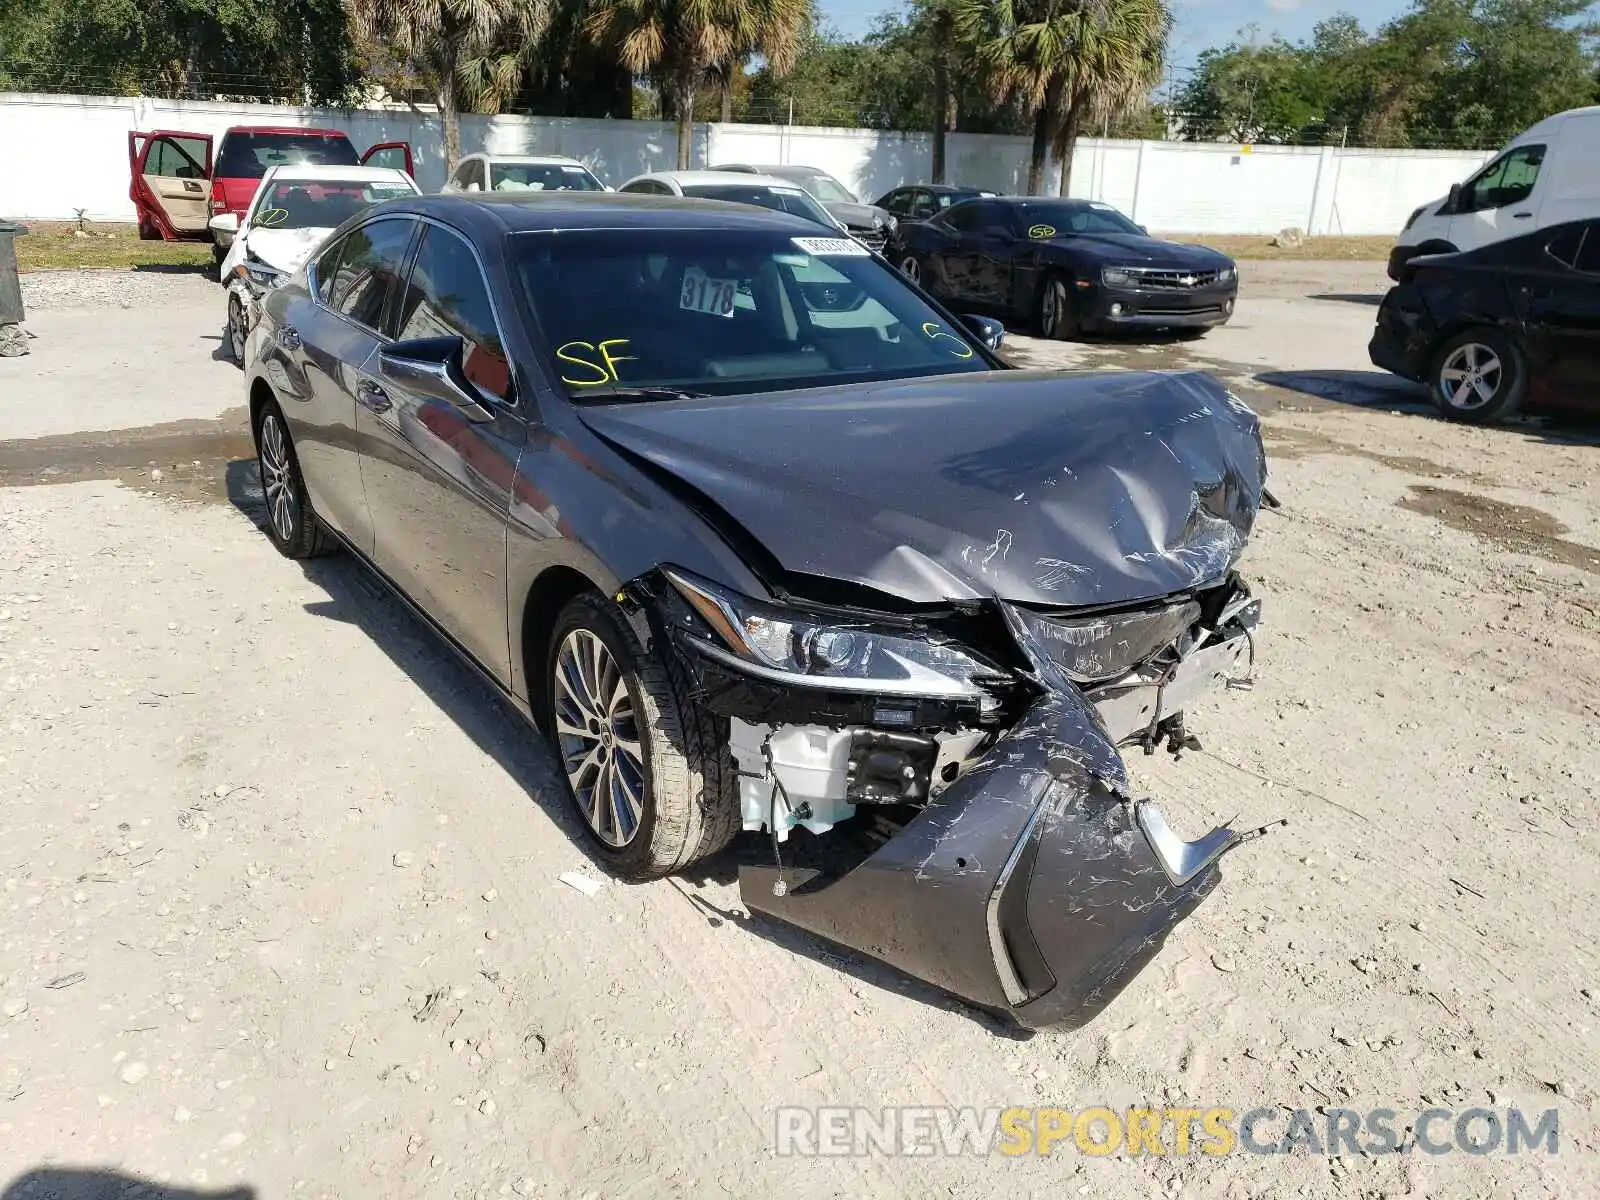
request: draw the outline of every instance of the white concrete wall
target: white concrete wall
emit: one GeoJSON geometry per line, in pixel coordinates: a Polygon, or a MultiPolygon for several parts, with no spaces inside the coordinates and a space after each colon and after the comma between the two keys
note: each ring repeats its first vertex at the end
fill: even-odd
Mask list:
{"type": "MultiPolygon", "coordinates": [[[[1415,206],[1448,190],[1489,157],[1483,152],[1428,152],[1219,145],[1082,139],[1074,157],[1071,193],[1112,204],[1154,230],[1202,234],[1267,233],[1294,225],[1313,233],[1393,235],[1415,206]]],[[[438,116],[415,111],[323,110],[278,106],[121,98],[0,94],[0,217],[69,221],[80,208],[93,220],[132,220],[126,144],[128,131],[164,129],[220,134],[234,124],[314,125],[344,130],[359,150],[381,141],[406,140],[413,144],[418,182],[432,192],[445,182],[438,116]]],[[[929,178],[932,138],[927,134],[827,128],[713,124],[696,126],[694,163],[801,163],[822,167],[870,201],[899,185],[929,178]]],[[[464,152],[561,153],[580,158],[613,186],[646,171],[670,168],[676,161],[675,129],[666,123],[511,116],[463,118],[464,152]]],[[[950,179],[1007,193],[1025,191],[1029,149],[1027,138],[953,133],[948,140],[950,179]]],[[[1055,191],[1059,169],[1050,163],[1045,190],[1055,191]]]]}

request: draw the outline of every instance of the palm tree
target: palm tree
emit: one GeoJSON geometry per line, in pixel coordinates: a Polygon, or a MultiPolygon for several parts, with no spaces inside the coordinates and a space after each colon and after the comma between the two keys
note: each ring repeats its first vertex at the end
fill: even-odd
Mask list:
{"type": "Polygon", "coordinates": [[[754,52],[762,54],[776,73],[786,72],[793,61],[803,33],[812,19],[812,0],[592,0],[586,29],[595,40],[614,45],[623,64],[636,74],[653,76],[671,102],[678,129],[678,165],[681,170],[690,166],[695,94],[701,85],[714,82],[754,52]]]}
{"type": "Polygon", "coordinates": [[[425,81],[434,91],[443,123],[445,172],[452,173],[461,155],[459,116],[463,106],[496,108],[514,93],[530,50],[536,45],[549,15],[550,0],[348,0],[355,29],[362,40],[394,60],[397,67],[425,81]]]}
{"type": "Polygon", "coordinates": [[[1086,106],[1127,104],[1118,98],[1144,76],[1146,61],[1153,55],[1158,73],[1169,19],[1163,0],[956,0],[956,31],[988,76],[997,95],[1019,100],[1031,111],[1034,126],[1028,186],[1029,194],[1040,193],[1048,154],[1074,112],[1066,140],[1074,142],[1086,106]]]}
{"type": "Polygon", "coordinates": [[[1078,50],[1069,64],[1063,110],[1053,138],[1052,152],[1060,166],[1059,195],[1068,196],[1076,141],[1086,123],[1113,121],[1128,114],[1147,98],[1160,79],[1172,17],[1162,0],[1112,0],[1105,23],[1084,22],[1078,50]]]}

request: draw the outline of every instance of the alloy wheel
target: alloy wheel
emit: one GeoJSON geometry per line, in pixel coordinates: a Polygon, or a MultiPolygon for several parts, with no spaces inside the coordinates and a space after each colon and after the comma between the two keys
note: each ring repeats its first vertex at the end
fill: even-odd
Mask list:
{"type": "Polygon", "coordinates": [[[1493,349],[1480,343],[1468,342],[1451,351],[1439,369],[1438,388],[1443,402],[1458,411],[1471,411],[1488,404],[1500,390],[1504,376],[1504,365],[1493,349]]]}
{"type": "Polygon", "coordinates": [[[605,643],[589,629],[573,629],[562,642],[555,665],[554,718],[563,767],[574,795],[592,831],[608,846],[619,849],[631,842],[644,818],[645,772],[639,722],[625,676],[605,643]]]}
{"type": "Polygon", "coordinates": [[[906,255],[901,264],[901,272],[907,279],[914,283],[920,283],[920,264],[914,256],[906,255]]]}
{"type": "Polygon", "coordinates": [[[258,456],[263,487],[273,528],[280,542],[291,542],[295,532],[297,494],[289,457],[287,438],[280,419],[275,412],[268,412],[261,420],[258,456]]]}
{"type": "Polygon", "coordinates": [[[235,295],[228,300],[228,334],[234,361],[240,365],[244,365],[245,340],[243,305],[235,295]]]}
{"type": "Polygon", "coordinates": [[[1064,288],[1058,280],[1052,279],[1047,283],[1042,300],[1041,325],[1043,334],[1050,339],[1058,336],[1065,300],[1064,288]]]}

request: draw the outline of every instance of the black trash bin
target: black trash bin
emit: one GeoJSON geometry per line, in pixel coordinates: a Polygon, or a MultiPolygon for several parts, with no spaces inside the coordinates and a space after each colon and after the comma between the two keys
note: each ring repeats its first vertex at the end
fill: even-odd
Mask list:
{"type": "Polygon", "coordinates": [[[26,336],[21,329],[24,313],[14,238],[27,232],[26,225],[0,220],[0,357],[21,355],[27,353],[26,336]]]}

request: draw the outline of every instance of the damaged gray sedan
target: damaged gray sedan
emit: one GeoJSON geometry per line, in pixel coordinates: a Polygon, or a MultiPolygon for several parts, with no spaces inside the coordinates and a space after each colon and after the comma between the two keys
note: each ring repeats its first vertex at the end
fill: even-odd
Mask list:
{"type": "Polygon", "coordinates": [[[712,202],[574,193],[526,198],[427,197],[381,205],[341,228],[296,276],[270,293],[251,336],[250,403],[272,541],[289,557],[351,549],[550,737],[595,854],[626,879],[682,872],[749,831],[771,860],[739,871],[746,906],[860,951],[1027,1026],[1084,1023],[1108,1003],[1218,881],[1218,859],[1247,836],[1225,828],[1186,842],[1130,783],[1119,749],[1194,746],[1182,713],[1201,694],[1249,678],[1260,607],[1234,569],[1265,497],[1265,461],[1255,415],[1205,374],[1058,374],[1007,369],[993,322],[950,314],[863,247],[787,215],[712,202]]]}

